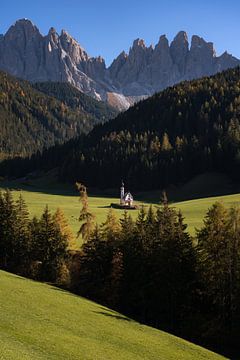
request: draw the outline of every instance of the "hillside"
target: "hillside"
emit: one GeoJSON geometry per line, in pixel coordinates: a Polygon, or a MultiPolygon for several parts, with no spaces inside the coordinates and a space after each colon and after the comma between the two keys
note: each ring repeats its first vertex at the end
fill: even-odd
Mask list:
{"type": "Polygon", "coordinates": [[[86,95],[73,86],[68,83],[54,82],[39,82],[32,84],[33,87],[49,96],[53,97],[59,100],[71,108],[75,110],[80,110],[87,115],[91,114],[96,123],[101,122],[105,122],[110,119],[116,117],[118,113],[115,109],[109,106],[105,103],[101,101],[98,101],[86,95]]]}
{"type": "Polygon", "coordinates": [[[137,189],[146,189],[163,188],[170,184],[183,183],[195,175],[209,171],[216,171],[225,172],[235,177],[239,177],[240,135],[240,69],[236,68],[201,80],[186,82],[157,94],[150,98],[137,104],[126,112],[119,115],[116,119],[94,129],[88,137],[85,143],[74,149],[62,162],[61,175],[64,180],[79,179],[91,186],[110,187],[118,186],[119,180],[124,178],[130,188],[137,189]]]}
{"type": "Polygon", "coordinates": [[[197,175],[209,172],[222,172],[238,180],[240,175],[240,118],[240,68],[235,68],[213,76],[194,81],[184,82],[174,87],[169,88],[137,104],[125,112],[120,114],[113,120],[97,126],[87,135],[69,143],[46,152],[41,156],[35,154],[30,161],[6,163],[0,166],[0,175],[8,175],[21,176],[28,172],[40,169],[48,170],[59,167],[59,178],[64,181],[73,182],[77,180],[86,184],[90,187],[107,188],[119,187],[119,182],[122,178],[131,191],[161,189],[173,184],[182,184],[197,175]]]}
{"type": "Polygon", "coordinates": [[[95,124],[108,119],[114,116],[115,112],[106,105],[100,103],[73,89],[70,85],[60,84],[39,84],[38,87],[44,92],[40,92],[32,87],[31,84],[26,81],[19,80],[0,71],[0,157],[28,156],[37,151],[52,146],[57,143],[62,143],[81,134],[90,131],[95,124]]]}
{"type": "Polygon", "coordinates": [[[57,288],[25,279],[5,272],[0,271],[0,304],[1,308],[0,337],[1,358],[5,360],[50,359],[80,359],[89,360],[114,359],[135,360],[139,359],[150,360],[162,359],[166,360],[177,359],[195,359],[222,359],[224,358],[193,344],[168,334],[137,323],[109,309],[57,288]]]}

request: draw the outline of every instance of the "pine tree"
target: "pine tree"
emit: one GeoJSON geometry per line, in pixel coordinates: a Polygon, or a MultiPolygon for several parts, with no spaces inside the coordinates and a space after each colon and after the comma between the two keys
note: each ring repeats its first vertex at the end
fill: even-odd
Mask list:
{"type": "Polygon", "coordinates": [[[87,190],[85,186],[84,185],[80,183],[76,183],[77,190],[79,191],[80,196],[80,200],[82,204],[82,208],[80,212],[79,218],[79,222],[83,222],[82,223],[79,230],[77,235],[80,236],[80,234],[85,242],[89,238],[94,227],[94,215],[89,211],[88,200],[87,190]]]}
{"type": "Polygon", "coordinates": [[[39,222],[39,232],[37,235],[37,243],[35,240],[35,245],[37,246],[38,260],[42,262],[41,271],[41,275],[43,280],[48,281],[56,281],[61,267],[68,255],[67,250],[67,241],[66,237],[62,234],[59,226],[54,220],[54,218],[49,211],[47,205],[39,222]]]}
{"type": "Polygon", "coordinates": [[[0,261],[4,269],[8,269],[11,267],[15,249],[14,248],[15,237],[16,225],[16,207],[11,193],[8,189],[2,194],[0,196],[0,240],[1,246],[0,244],[1,252],[0,257],[1,257],[0,261]]]}
{"type": "Polygon", "coordinates": [[[205,290],[205,296],[207,297],[211,304],[215,306],[220,316],[221,321],[225,321],[227,312],[226,305],[228,295],[229,269],[229,243],[228,215],[226,209],[222,203],[216,202],[208,211],[204,221],[203,227],[197,231],[198,250],[200,261],[200,269],[203,283],[205,290]]]}
{"type": "Polygon", "coordinates": [[[236,325],[239,321],[240,313],[239,305],[240,295],[240,208],[230,208],[228,212],[228,222],[227,224],[229,237],[227,243],[227,253],[226,255],[228,275],[228,293],[226,301],[226,322],[228,329],[232,330],[234,322],[236,325]]]}
{"type": "Polygon", "coordinates": [[[80,272],[78,287],[77,291],[81,294],[92,299],[99,301],[106,304],[108,299],[106,292],[108,288],[109,283],[108,283],[111,270],[111,264],[113,251],[110,243],[105,241],[102,237],[102,235],[98,225],[96,225],[90,236],[84,243],[81,249],[80,272]]]}
{"type": "Polygon", "coordinates": [[[135,231],[134,226],[134,222],[130,214],[129,215],[126,209],[123,214],[123,216],[120,220],[121,229],[120,234],[121,242],[123,242],[123,243],[129,239],[130,239],[134,232],[135,231]]]}
{"type": "Polygon", "coordinates": [[[148,307],[150,312],[148,316],[154,320],[153,325],[159,326],[159,322],[168,329],[176,329],[180,319],[184,318],[185,310],[189,304],[195,279],[196,265],[196,261],[195,252],[193,247],[192,240],[186,230],[186,226],[183,222],[182,215],[176,212],[176,210],[165,205],[164,207],[157,209],[155,227],[155,235],[150,245],[148,260],[149,270],[151,277],[149,281],[147,297],[149,302],[148,307]]]}
{"type": "Polygon", "coordinates": [[[119,237],[120,226],[119,222],[116,217],[112,209],[111,207],[108,213],[106,220],[101,226],[101,230],[103,239],[110,242],[115,241],[117,241],[118,235],[119,237]]]}
{"type": "Polygon", "coordinates": [[[14,250],[14,256],[13,260],[15,268],[21,267],[21,273],[28,274],[28,270],[30,265],[30,259],[31,241],[29,225],[30,225],[29,214],[27,206],[21,194],[16,202],[16,221],[15,225],[14,250]]]}
{"type": "Polygon", "coordinates": [[[123,255],[122,251],[118,250],[114,251],[111,264],[111,271],[110,275],[108,291],[107,290],[108,296],[108,302],[110,306],[114,308],[118,308],[121,306],[122,286],[124,272],[123,255]]]}

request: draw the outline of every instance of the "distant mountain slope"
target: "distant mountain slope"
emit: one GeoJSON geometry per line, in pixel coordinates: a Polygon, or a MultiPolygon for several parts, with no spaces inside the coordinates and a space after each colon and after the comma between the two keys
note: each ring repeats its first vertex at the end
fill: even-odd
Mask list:
{"type": "Polygon", "coordinates": [[[14,75],[34,82],[39,81],[69,82],[83,92],[97,99],[106,101],[122,110],[127,108],[135,102],[165,88],[181,81],[208,76],[240,64],[239,60],[226,52],[218,57],[211,42],[207,42],[201,37],[193,35],[190,46],[187,34],[181,30],[170,44],[165,35],[160,36],[159,41],[155,46],[146,46],[143,39],[135,39],[128,53],[122,52],[107,69],[103,57],[90,57],[75,39],[64,30],[59,35],[54,28],[50,29],[47,35],[43,36],[32,22],[26,19],[20,19],[0,38],[0,68],[14,75]]]}
{"type": "Polygon", "coordinates": [[[0,157],[11,156],[27,156],[39,150],[52,146],[57,143],[62,143],[85,132],[90,131],[95,124],[113,117],[116,113],[106,105],[84,95],[74,88],[67,84],[38,84],[39,89],[43,90],[52,97],[48,96],[34,88],[26,81],[19,80],[3,72],[0,72],[0,157]],[[55,93],[60,100],[53,97],[55,93]]]}
{"type": "Polygon", "coordinates": [[[171,360],[181,359],[188,360],[219,360],[223,357],[191,343],[166,333],[137,323],[107,308],[57,288],[29,280],[4,272],[0,270],[0,303],[1,311],[0,334],[1,357],[6,360],[59,359],[110,360],[154,360],[158,359],[171,360]]]}
{"type": "Polygon", "coordinates": [[[89,96],[88,96],[81,92],[76,88],[68,83],[58,82],[41,82],[39,83],[34,83],[32,86],[36,89],[65,103],[66,105],[75,110],[81,111],[89,116],[90,113],[94,119],[96,123],[101,122],[106,122],[106,121],[117,116],[118,112],[116,109],[111,107],[102,101],[98,101],[89,96]]]}

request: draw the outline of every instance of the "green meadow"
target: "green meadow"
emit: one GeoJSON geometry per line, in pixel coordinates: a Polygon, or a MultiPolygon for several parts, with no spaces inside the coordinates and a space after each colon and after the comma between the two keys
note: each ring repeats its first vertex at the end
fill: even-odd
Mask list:
{"type": "Polygon", "coordinates": [[[220,356],[205,349],[161,331],[142,325],[126,317],[107,308],[57,288],[41,283],[35,282],[0,270],[0,307],[1,311],[0,332],[0,360],[49,360],[53,359],[58,360],[109,360],[113,359],[124,360],[166,360],[187,360],[224,359],[220,356]]]}
{"type": "MultiPolygon", "coordinates": [[[[75,235],[79,228],[78,218],[81,207],[78,194],[72,186],[60,184],[50,178],[45,178],[29,182],[19,183],[21,182],[0,183],[0,189],[9,188],[13,190],[14,199],[22,194],[28,206],[29,210],[31,216],[40,216],[46,204],[51,211],[55,211],[59,207],[63,210],[75,235]]],[[[170,201],[171,206],[182,211],[185,221],[188,225],[188,229],[191,235],[195,235],[195,229],[201,227],[203,219],[209,207],[216,201],[222,201],[227,207],[240,205],[240,191],[234,190],[238,193],[228,195],[208,196],[207,192],[201,191],[201,187],[205,189],[208,187],[210,193],[221,193],[221,191],[216,191],[216,188],[221,189],[223,194],[231,191],[227,183],[221,177],[217,177],[218,184],[216,185],[216,176],[204,176],[204,181],[199,177],[185,186],[179,191],[172,192],[172,197],[176,199],[181,198],[194,198],[192,200],[178,201],[170,201]]],[[[119,199],[117,196],[118,191],[99,191],[97,192],[89,191],[89,204],[90,210],[95,216],[96,223],[100,224],[105,221],[107,214],[112,203],[119,204],[119,199]]],[[[136,194],[135,199],[135,203],[140,206],[143,205],[147,210],[150,204],[154,206],[159,206],[161,195],[160,191],[154,192],[147,192],[136,194]]],[[[113,210],[119,219],[122,215],[124,210],[118,209],[113,210]]],[[[138,210],[131,210],[130,213],[133,218],[136,218],[138,210]]]]}

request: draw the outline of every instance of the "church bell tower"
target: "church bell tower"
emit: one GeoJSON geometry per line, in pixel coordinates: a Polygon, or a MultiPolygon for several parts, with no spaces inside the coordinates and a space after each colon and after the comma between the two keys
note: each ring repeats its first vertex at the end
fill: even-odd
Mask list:
{"type": "Polygon", "coordinates": [[[125,195],[124,184],[122,180],[122,184],[120,190],[120,204],[123,205],[124,205],[124,193],[125,195]]]}

